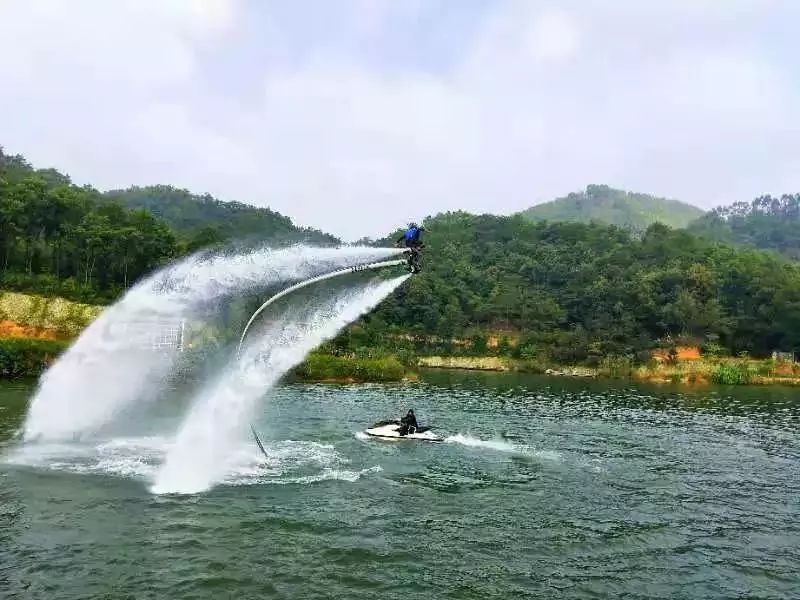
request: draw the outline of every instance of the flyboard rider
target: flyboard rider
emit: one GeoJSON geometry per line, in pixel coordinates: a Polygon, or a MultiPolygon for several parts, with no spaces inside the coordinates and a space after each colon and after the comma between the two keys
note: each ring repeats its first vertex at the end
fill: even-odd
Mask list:
{"type": "Polygon", "coordinates": [[[404,244],[409,252],[409,258],[408,262],[410,271],[415,274],[421,272],[421,249],[424,247],[421,241],[421,233],[425,231],[424,227],[418,225],[414,222],[410,222],[405,232],[397,239],[396,244],[399,245],[404,244]]]}

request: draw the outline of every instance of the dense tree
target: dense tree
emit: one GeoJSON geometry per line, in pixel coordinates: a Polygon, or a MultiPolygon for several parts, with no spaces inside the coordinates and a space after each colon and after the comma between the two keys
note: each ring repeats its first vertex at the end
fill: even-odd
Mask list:
{"type": "Polygon", "coordinates": [[[318,244],[334,245],[340,243],[337,238],[316,230],[296,227],[289,218],[267,208],[259,208],[238,202],[223,202],[208,194],[196,195],[185,190],[163,185],[144,187],[135,187],[107,192],[105,197],[127,208],[145,210],[169,224],[185,241],[189,249],[215,244],[231,240],[258,244],[267,239],[274,243],[302,241],[318,244]]]}
{"type": "Polygon", "coordinates": [[[785,194],[778,198],[767,195],[755,199],[751,202],[738,202],[729,206],[718,208],[692,223],[688,228],[690,232],[716,241],[776,251],[790,259],[800,260],[800,194],[785,194]]]}
{"type": "Polygon", "coordinates": [[[93,301],[110,299],[137,279],[176,254],[176,239],[168,227],[145,211],[129,211],[101,200],[96,192],[61,183],[52,186],[35,172],[10,184],[0,179],[0,238],[4,250],[0,281],[4,286],[36,290],[42,286],[54,286],[67,295],[93,301]]]}
{"type": "Polygon", "coordinates": [[[800,338],[800,266],[759,251],[738,250],[654,223],[641,237],[618,228],[594,224],[529,222],[521,216],[505,217],[449,213],[427,220],[426,270],[364,321],[363,328],[378,328],[401,339],[400,333],[446,338],[454,336],[469,339],[477,333],[505,332],[519,339],[518,351],[567,360],[585,360],[609,354],[635,354],[658,343],[671,343],[680,339],[699,343],[706,339],[720,340],[732,352],[746,351],[762,355],[778,348],[798,348],[800,338]]]}
{"type": "Polygon", "coordinates": [[[308,241],[319,244],[337,243],[336,238],[314,230],[295,227],[288,218],[268,209],[253,207],[239,203],[223,203],[209,196],[195,196],[168,186],[130,189],[102,194],[92,188],[74,186],[68,177],[53,169],[34,169],[23,157],[8,155],[0,147],[0,286],[46,293],[59,293],[75,299],[98,302],[109,301],[144,275],[175,256],[230,242],[260,244],[267,240],[274,244],[308,241]]]}
{"type": "MultiPolygon", "coordinates": [[[[338,347],[353,349],[382,346],[401,352],[408,346],[445,351],[485,351],[489,337],[516,340],[499,346],[524,358],[547,357],[560,362],[591,361],[610,355],[637,355],[657,343],[712,340],[733,353],[767,354],[774,349],[800,350],[800,264],[760,250],[738,248],[722,242],[741,242],[746,232],[750,244],[773,248],[791,256],[799,247],[795,229],[800,215],[800,196],[763,197],[749,204],[739,204],[704,218],[704,237],[656,223],[642,232],[596,223],[534,222],[522,215],[505,217],[454,212],[427,219],[425,270],[335,342],[338,347]]],[[[68,178],[52,170],[35,170],[21,157],[0,153],[0,286],[68,296],[90,301],[109,301],[145,274],[178,255],[245,237],[261,241],[310,239],[331,244],[336,238],[294,227],[288,219],[271,211],[194,195],[168,187],[140,188],[109,194],[71,184],[68,178]]],[[[398,237],[394,235],[374,243],[384,245],[398,237]]]]}

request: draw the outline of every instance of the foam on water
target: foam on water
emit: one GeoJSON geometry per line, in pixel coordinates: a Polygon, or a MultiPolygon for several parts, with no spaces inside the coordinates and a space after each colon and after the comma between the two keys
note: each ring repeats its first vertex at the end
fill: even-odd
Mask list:
{"type": "MultiPolygon", "coordinates": [[[[135,438],[117,438],[99,443],[71,442],[45,442],[20,446],[1,460],[5,464],[87,475],[106,475],[135,479],[151,484],[175,440],[160,435],[135,438]]],[[[336,451],[333,446],[310,441],[286,440],[264,443],[267,459],[250,443],[243,442],[231,452],[227,473],[220,483],[225,485],[288,484],[308,484],[331,480],[353,482],[365,475],[380,471],[381,467],[377,465],[362,469],[348,469],[349,461],[336,451]]]]}
{"type": "Polygon", "coordinates": [[[538,450],[528,445],[516,444],[503,440],[496,439],[492,440],[483,439],[466,434],[457,434],[445,438],[445,442],[459,444],[468,447],[486,449],[494,451],[523,455],[532,456],[549,460],[558,461],[562,458],[560,452],[549,450],[538,450]]]}
{"type": "Polygon", "coordinates": [[[311,475],[294,478],[276,480],[272,483],[283,485],[290,484],[308,484],[333,480],[344,481],[353,483],[365,475],[383,471],[382,467],[377,465],[375,466],[359,470],[326,469],[317,475],[311,475]]]}
{"type": "Polygon", "coordinates": [[[210,309],[243,290],[261,288],[283,282],[294,282],[332,270],[381,259],[397,254],[397,250],[374,248],[315,248],[296,246],[291,248],[276,250],[265,249],[237,255],[193,256],[159,271],[133,288],[119,301],[100,315],[60,359],[42,376],[23,428],[23,439],[62,440],[97,434],[131,405],[158,399],[163,391],[163,383],[172,371],[178,354],[174,346],[153,351],[153,342],[165,329],[178,327],[185,319],[200,319],[210,309]]]}
{"type": "Polygon", "coordinates": [[[43,442],[22,445],[17,448],[3,461],[11,464],[84,474],[103,474],[144,479],[152,477],[169,444],[168,438],[156,436],[135,438],[117,438],[105,441],[92,443],[84,442],[43,442]]]}
{"type": "Polygon", "coordinates": [[[487,440],[464,434],[455,434],[457,435],[449,436],[444,440],[449,443],[455,443],[470,447],[483,448],[489,449],[501,452],[522,453],[526,451],[525,447],[519,446],[503,440],[487,440]]]}
{"type": "Polygon", "coordinates": [[[387,281],[373,282],[327,296],[313,305],[292,306],[282,318],[273,320],[249,342],[238,359],[234,359],[195,400],[151,488],[154,493],[196,493],[209,489],[214,483],[224,480],[233,467],[231,463],[233,450],[248,436],[247,425],[260,399],[287,371],[301,362],[308,353],[324,341],[334,336],[346,325],[373,308],[406,279],[407,275],[387,281]]]}
{"type": "Polygon", "coordinates": [[[247,485],[258,484],[281,485],[304,485],[327,481],[343,481],[352,483],[358,481],[361,477],[384,470],[378,465],[359,470],[326,468],[315,474],[304,475],[289,477],[252,473],[237,478],[235,474],[232,474],[222,482],[228,485],[247,485]]]}

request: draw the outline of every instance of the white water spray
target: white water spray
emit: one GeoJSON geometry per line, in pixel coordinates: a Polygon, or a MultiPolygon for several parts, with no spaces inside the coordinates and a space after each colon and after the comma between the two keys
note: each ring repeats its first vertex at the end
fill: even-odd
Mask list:
{"type": "Polygon", "coordinates": [[[61,440],[95,434],[114,421],[126,407],[158,398],[163,389],[163,382],[173,369],[177,355],[176,346],[167,344],[160,350],[153,349],[164,330],[179,327],[182,321],[198,318],[208,305],[218,303],[244,290],[254,290],[280,283],[297,281],[331,271],[397,255],[398,250],[374,248],[315,248],[297,246],[279,250],[262,250],[231,256],[222,255],[209,258],[195,256],[159,271],[136,286],[88,327],[76,342],[42,377],[24,426],[24,440],[61,440]]]}
{"type": "Polygon", "coordinates": [[[290,369],[300,363],[307,354],[322,342],[334,336],[346,325],[373,308],[410,276],[405,276],[336,293],[318,303],[293,308],[277,321],[273,321],[244,347],[240,355],[195,401],[152,487],[153,493],[197,493],[205,490],[224,477],[231,466],[230,462],[243,437],[248,435],[247,425],[260,398],[290,369]]]}

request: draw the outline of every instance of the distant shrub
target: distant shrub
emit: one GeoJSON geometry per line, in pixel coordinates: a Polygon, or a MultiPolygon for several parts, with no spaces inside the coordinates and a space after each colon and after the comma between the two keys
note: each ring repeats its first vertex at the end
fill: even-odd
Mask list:
{"type": "Polygon", "coordinates": [[[672,346],[669,350],[667,356],[667,363],[673,365],[677,364],[679,358],[679,354],[676,346],[672,346]]]}
{"type": "Polygon", "coordinates": [[[633,369],[633,356],[619,356],[611,355],[603,358],[599,364],[600,372],[605,376],[621,378],[630,376],[633,369]]]}
{"type": "Polygon", "coordinates": [[[773,376],[775,373],[776,365],[775,361],[769,360],[759,364],[756,369],[756,373],[760,376],[769,377],[773,376]]]}
{"type": "Polygon", "coordinates": [[[0,274],[0,287],[7,290],[36,294],[48,297],[53,296],[59,296],[77,302],[89,304],[107,304],[113,301],[121,291],[117,288],[100,291],[95,287],[81,282],[72,277],[60,281],[50,274],[39,274],[31,275],[23,273],[7,272],[0,274]]]}
{"type": "Polygon", "coordinates": [[[0,378],[38,377],[54,359],[58,357],[67,347],[68,343],[59,341],[32,339],[13,339],[0,339],[0,378]]]}
{"type": "Polygon", "coordinates": [[[726,349],[721,345],[715,342],[704,342],[700,347],[701,354],[705,357],[712,358],[717,358],[726,355],[726,349]]]}
{"type": "Polygon", "coordinates": [[[298,367],[295,372],[300,378],[313,381],[340,380],[351,380],[361,382],[385,382],[402,380],[405,374],[405,367],[396,357],[370,358],[346,357],[315,353],[308,356],[305,362],[298,367]]]}
{"type": "Polygon", "coordinates": [[[514,350],[514,346],[511,341],[507,336],[501,336],[498,342],[497,351],[498,354],[506,356],[511,355],[512,351],[514,350]]]}
{"type": "Polygon", "coordinates": [[[519,346],[512,351],[512,357],[517,358],[522,360],[526,360],[535,359],[540,353],[540,349],[534,344],[525,344],[519,346]]]}
{"type": "Polygon", "coordinates": [[[711,375],[711,382],[722,385],[745,385],[752,382],[752,373],[746,363],[723,363],[718,365],[714,372],[711,375]]]}
{"type": "Polygon", "coordinates": [[[471,343],[471,348],[474,353],[478,355],[482,355],[487,353],[488,349],[488,341],[486,336],[481,334],[476,334],[472,336],[471,343]]]}
{"type": "Polygon", "coordinates": [[[521,360],[516,366],[516,370],[523,373],[538,374],[544,374],[548,369],[548,365],[544,361],[533,358],[531,359],[521,360]]]}

